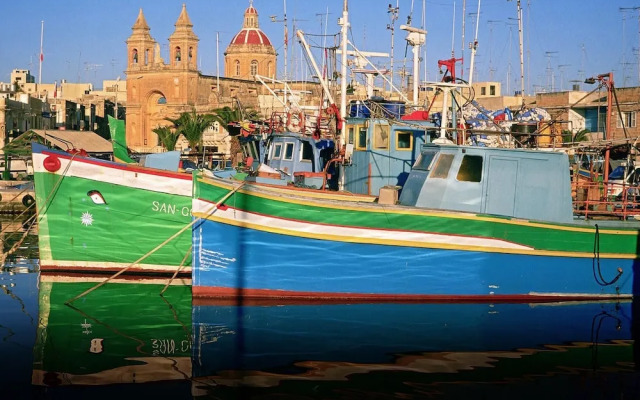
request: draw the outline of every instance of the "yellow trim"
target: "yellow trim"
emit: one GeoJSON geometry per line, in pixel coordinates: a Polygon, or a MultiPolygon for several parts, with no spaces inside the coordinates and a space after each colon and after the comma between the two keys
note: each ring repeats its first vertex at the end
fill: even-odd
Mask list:
{"type": "MultiPolygon", "coordinates": [[[[331,208],[335,210],[360,211],[364,210],[371,212],[388,214],[389,213],[405,215],[417,215],[431,217],[444,217],[452,219],[458,219],[500,223],[508,225],[514,225],[573,232],[594,233],[596,228],[586,228],[566,226],[560,224],[532,222],[526,220],[479,216],[475,214],[461,212],[457,213],[433,210],[423,210],[415,208],[409,210],[387,205],[375,207],[368,204],[364,206],[355,206],[331,204],[331,208]]],[[[302,197],[310,197],[309,201],[289,199],[267,194],[244,190],[238,190],[242,193],[266,199],[300,205],[314,206],[326,208],[330,205],[311,201],[317,199],[326,199],[357,203],[363,200],[372,204],[376,197],[368,197],[356,195],[352,197],[341,194],[332,194],[325,192],[320,192],[316,194],[312,192],[306,192],[302,193],[289,189],[269,187],[268,190],[291,194],[302,197]]],[[[638,231],[632,229],[628,230],[612,229],[602,226],[599,230],[608,234],[638,236],[638,231]]],[[[198,180],[215,186],[222,187],[232,190],[233,186],[227,185],[209,180],[199,178],[198,180]]]]}
{"type": "MultiPolygon", "coordinates": [[[[313,233],[302,231],[276,228],[244,221],[231,220],[223,217],[218,217],[214,214],[210,214],[199,212],[193,212],[194,217],[250,229],[277,234],[307,238],[320,240],[353,243],[370,244],[406,247],[411,247],[452,250],[484,252],[491,253],[542,256],[573,257],[582,258],[593,258],[593,252],[571,252],[557,251],[513,249],[499,249],[491,247],[479,246],[421,242],[402,240],[371,238],[364,238],[349,236],[313,233]]],[[[612,253],[600,253],[600,259],[616,258],[627,259],[636,259],[635,255],[612,253]]]]}

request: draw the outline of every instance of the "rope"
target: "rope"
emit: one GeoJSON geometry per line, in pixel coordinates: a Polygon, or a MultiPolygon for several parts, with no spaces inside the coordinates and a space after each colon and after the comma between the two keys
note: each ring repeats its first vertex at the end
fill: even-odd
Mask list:
{"type": "Polygon", "coordinates": [[[30,231],[34,224],[35,219],[36,215],[33,215],[23,223],[23,225],[30,222],[29,226],[22,235],[22,236],[5,254],[4,251],[0,259],[0,265],[4,265],[7,257],[12,254],[18,249],[25,239],[30,231]]]}
{"type": "Polygon", "coordinates": [[[184,258],[183,259],[173,275],[161,291],[160,294],[162,296],[172,282],[183,267],[185,263],[187,258],[191,253],[193,246],[192,244],[189,249],[185,254],[184,258]]]}
{"type": "MultiPolygon", "coordinates": [[[[96,285],[71,299],[66,301],[65,304],[69,304],[82,297],[97,289],[123,273],[163,247],[195,224],[200,221],[201,218],[196,218],[189,223],[163,242],[150,251],[145,254],[135,261],[125,267],[118,272],[96,285]]],[[[212,205],[211,209],[206,212],[209,216],[217,210],[220,205],[246,184],[246,180],[240,184],[240,185],[229,192],[218,202],[212,205]]]]}
{"type": "Polygon", "coordinates": [[[597,283],[601,286],[608,286],[613,284],[620,278],[623,273],[622,268],[618,267],[617,270],[617,275],[610,281],[606,281],[602,274],[600,264],[600,240],[599,228],[598,224],[595,224],[596,232],[595,230],[594,244],[594,248],[593,252],[594,254],[592,266],[594,277],[597,283]],[[595,274],[597,269],[597,275],[595,274]]]}

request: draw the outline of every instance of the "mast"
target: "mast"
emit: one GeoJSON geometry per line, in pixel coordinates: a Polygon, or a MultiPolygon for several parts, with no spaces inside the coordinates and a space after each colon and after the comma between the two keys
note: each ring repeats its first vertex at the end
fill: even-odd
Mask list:
{"type": "Polygon", "coordinates": [[[476,16],[476,23],[474,41],[471,47],[471,51],[470,70],[468,82],[471,88],[473,82],[474,64],[475,56],[478,44],[478,33],[480,13],[481,0],[478,0],[478,4],[476,16]]]}
{"type": "Polygon", "coordinates": [[[341,31],[341,45],[342,49],[341,60],[341,89],[340,112],[340,116],[343,121],[346,117],[346,102],[347,80],[347,36],[349,24],[348,19],[348,7],[347,0],[343,0],[343,9],[342,18],[340,19],[341,31]]]}
{"type": "Polygon", "coordinates": [[[521,89],[522,105],[524,106],[525,87],[524,86],[524,62],[523,39],[523,27],[522,14],[521,1],[517,0],[518,19],[519,39],[520,62],[521,82],[521,89]]]}

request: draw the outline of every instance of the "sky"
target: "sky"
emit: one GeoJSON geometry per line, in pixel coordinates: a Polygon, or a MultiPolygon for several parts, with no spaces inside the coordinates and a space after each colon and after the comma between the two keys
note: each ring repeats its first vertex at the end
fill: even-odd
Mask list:
{"type": "MultiPolygon", "coordinates": [[[[168,41],[184,2],[199,40],[199,70],[206,75],[216,75],[218,59],[220,75],[224,74],[224,52],[233,37],[242,28],[243,14],[250,0],[22,0],[18,1],[0,0],[0,9],[3,20],[0,28],[0,82],[9,82],[12,69],[29,69],[39,82],[41,32],[43,45],[42,82],[92,82],[95,88],[102,88],[102,80],[126,78],[126,42],[141,7],[151,29],[150,34],[161,46],[161,57],[168,59],[168,41]]],[[[591,76],[612,71],[616,87],[639,86],[640,0],[521,0],[522,9],[525,93],[565,90],[591,76]]],[[[405,39],[407,33],[399,28],[411,18],[411,26],[427,29],[426,43],[421,49],[420,80],[440,80],[438,60],[464,56],[463,79],[469,79],[470,52],[467,47],[475,35],[478,0],[349,0],[350,39],[360,51],[392,53],[396,85],[401,86],[401,69],[413,70],[412,52],[405,39]],[[465,26],[462,46],[463,20],[465,26]]],[[[278,54],[278,77],[284,74],[284,27],[285,5],[289,37],[287,70],[289,79],[311,79],[312,73],[298,41],[293,39],[294,29],[301,29],[314,49],[316,61],[322,62],[321,46],[333,46],[340,29],[337,22],[342,13],[343,0],[252,0],[259,14],[260,27],[270,39],[278,54]]],[[[516,0],[481,0],[474,81],[501,81],[503,95],[520,89],[520,66],[516,0]]],[[[391,69],[391,58],[377,57],[371,59],[378,67],[391,69]]],[[[589,90],[588,86],[581,84],[582,90],[589,90]]]]}

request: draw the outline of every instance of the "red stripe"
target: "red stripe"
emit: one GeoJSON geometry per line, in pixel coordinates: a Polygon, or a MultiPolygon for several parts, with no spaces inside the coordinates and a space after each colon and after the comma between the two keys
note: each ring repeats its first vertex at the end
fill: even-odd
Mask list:
{"type": "Polygon", "coordinates": [[[380,302],[392,302],[407,303],[416,302],[439,303],[534,303],[568,301],[589,301],[611,299],[620,299],[614,295],[605,297],[600,295],[541,295],[521,294],[499,295],[463,295],[445,294],[441,295],[413,294],[384,294],[309,292],[263,289],[238,289],[222,287],[209,287],[193,286],[192,291],[193,298],[198,298],[198,304],[211,304],[219,302],[223,304],[256,304],[269,303],[278,304],[282,302],[298,304],[316,303],[355,302],[371,303],[380,302]]]}
{"type": "MultiPolygon", "coordinates": [[[[108,168],[141,173],[157,176],[167,177],[192,181],[192,174],[162,170],[138,166],[132,166],[125,164],[120,164],[109,162],[105,162],[101,160],[75,156],[73,159],[74,162],[80,162],[104,167],[108,168]]],[[[57,152],[43,151],[42,154],[49,155],[53,155],[65,159],[70,160],[72,156],[57,152]]]]}

